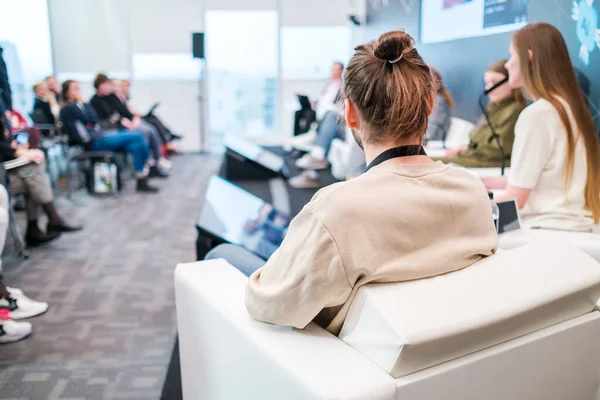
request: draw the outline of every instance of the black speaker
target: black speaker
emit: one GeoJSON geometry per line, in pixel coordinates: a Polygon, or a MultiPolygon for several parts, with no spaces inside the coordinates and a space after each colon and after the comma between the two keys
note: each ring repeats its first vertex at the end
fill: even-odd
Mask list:
{"type": "Polygon", "coordinates": [[[205,58],[204,47],[204,34],[205,33],[202,32],[198,33],[193,33],[192,36],[192,47],[193,57],[196,58],[204,59],[205,58]]]}

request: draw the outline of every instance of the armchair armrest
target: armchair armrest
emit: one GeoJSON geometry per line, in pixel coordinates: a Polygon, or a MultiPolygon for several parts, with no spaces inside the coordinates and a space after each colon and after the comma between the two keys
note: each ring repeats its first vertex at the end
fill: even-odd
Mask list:
{"type": "Polygon", "coordinates": [[[323,399],[357,400],[361,399],[386,400],[394,398],[396,389],[395,381],[377,366],[337,338],[315,324],[310,324],[304,331],[266,324],[252,320],[248,315],[244,303],[247,278],[224,260],[212,260],[178,265],[175,274],[175,283],[183,391],[185,399],[296,399],[300,400],[323,399]]]}

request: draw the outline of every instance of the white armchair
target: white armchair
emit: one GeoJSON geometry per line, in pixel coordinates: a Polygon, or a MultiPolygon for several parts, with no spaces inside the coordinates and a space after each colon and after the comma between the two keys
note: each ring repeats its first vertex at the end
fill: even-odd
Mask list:
{"type": "Polygon", "coordinates": [[[175,280],[183,391],[185,400],[270,399],[409,400],[452,399],[470,400],[539,399],[548,400],[595,399],[600,380],[600,313],[593,310],[600,293],[600,265],[578,249],[562,244],[528,246],[502,253],[461,271],[424,280],[386,285],[382,290],[376,285],[366,285],[353,304],[341,336],[345,342],[312,323],[303,331],[256,322],[248,317],[244,303],[246,278],[222,259],[178,265],[175,280]],[[380,303],[404,298],[404,302],[381,308],[380,303]]]}

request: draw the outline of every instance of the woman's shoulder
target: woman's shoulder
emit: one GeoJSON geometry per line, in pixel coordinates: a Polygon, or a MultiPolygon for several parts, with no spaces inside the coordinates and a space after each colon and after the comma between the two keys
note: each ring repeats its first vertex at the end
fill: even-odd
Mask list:
{"type": "Polygon", "coordinates": [[[523,117],[528,118],[537,117],[543,115],[547,115],[556,114],[556,111],[554,107],[550,102],[545,99],[540,98],[535,101],[526,107],[521,114],[523,117]]]}

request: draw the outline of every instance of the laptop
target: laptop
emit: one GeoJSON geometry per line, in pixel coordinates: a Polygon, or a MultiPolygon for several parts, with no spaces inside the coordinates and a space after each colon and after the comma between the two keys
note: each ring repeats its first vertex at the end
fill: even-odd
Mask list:
{"type": "Polygon", "coordinates": [[[312,109],[312,105],[311,104],[308,96],[300,94],[297,94],[297,98],[300,105],[301,109],[312,109]]]}
{"type": "Polygon", "coordinates": [[[517,230],[521,228],[521,223],[520,219],[517,205],[516,200],[510,200],[506,201],[497,203],[499,209],[498,230],[498,234],[506,233],[507,232],[517,230]]]}
{"type": "Polygon", "coordinates": [[[214,176],[210,178],[205,197],[205,201],[196,225],[198,230],[226,242],[241,246],[267,260],[281,244],[289,226],[290,220],[289,216],[274,209],[272,205],[224,179],[214,176]]]}
{"type": "Polygon", "coordinates": [[[244,157],[254,163],[286,178],[290,178],[290,174],[282,157],[262,147],[243,137],[227,133],[224,138],[224,144],[226,148],[244,157]]]}

